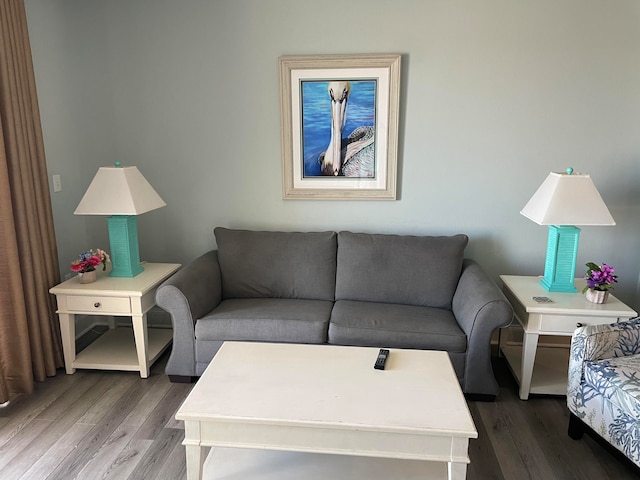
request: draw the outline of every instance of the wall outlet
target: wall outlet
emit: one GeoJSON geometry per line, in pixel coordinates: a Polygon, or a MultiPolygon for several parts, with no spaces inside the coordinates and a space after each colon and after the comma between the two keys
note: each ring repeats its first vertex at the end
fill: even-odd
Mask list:
{"type": "Polygon", "coordinates": [[[62,191],[61,178],[60,174],[56,174],[52,176],[53,184],[53,188],[54,192],[58,192],[62,191]]]}

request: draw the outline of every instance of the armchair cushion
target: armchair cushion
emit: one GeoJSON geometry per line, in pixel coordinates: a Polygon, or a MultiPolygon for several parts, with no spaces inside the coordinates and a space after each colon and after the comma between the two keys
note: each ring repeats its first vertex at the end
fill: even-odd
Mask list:
{"type": "MultiPolygon", "coordinates": [[[[591,398],[597,395],[603,395],[611,404],[611,408],[621,409],[628,412],[640,412],[640,354],[603,360],[586,362],[585,367],[582,395],[586,403],[591,398]]],[[[638,420],[634,420],[635,425],[638,420]]]]}
{"type": "Polygon", "coordinates": [[[629,321],[609,324],[586,326],[576,329],[572,337],[571,344],[568,378],[568,399],[578,397],[584,381],[584,371],[587,364],[599,360],[640,354],[640,318],[629,321]]]}

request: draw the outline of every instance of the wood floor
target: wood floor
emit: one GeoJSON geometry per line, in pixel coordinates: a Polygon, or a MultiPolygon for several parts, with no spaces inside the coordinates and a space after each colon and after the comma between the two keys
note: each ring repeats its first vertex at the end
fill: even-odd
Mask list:
{"type": "MultiPolygon", "coordinates": [[[[184,434],[183,425],[172,417],[193,385],[171,384],[163,373],[164,357],[154,366],[149,379],[142,379],[135,373],[80,371],[73,375],[60,374],[38,385],[33,395],[19,397],[0,410],[0,480],[134,479],[139,480],[181,480],[186,478],[184,448],[181,444],[184,434]]],[[[516,386],[501,359],[495,358],[495,367],[502,391],[494,403],[468,402],[480,437],[470,443],[469,480],[569,479],[584,480],[623,480],[640,478],[635,471],[599,443],[587,436],[576,442],[567,436],[568,413],[563,397],[533,397],[525,402],[518,400],[516,386]]]]}

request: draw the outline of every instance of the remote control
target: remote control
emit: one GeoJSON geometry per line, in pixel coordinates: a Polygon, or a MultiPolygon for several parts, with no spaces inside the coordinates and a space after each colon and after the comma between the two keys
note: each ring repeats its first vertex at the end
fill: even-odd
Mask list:
{"type": "Polygon", "coordinates": [[[385,368],[385,363],[387,359],[389,354],[389,350],[387,349],[380,349],[379,353],[374,366],[374,369],[384,370],[385,368]]]}

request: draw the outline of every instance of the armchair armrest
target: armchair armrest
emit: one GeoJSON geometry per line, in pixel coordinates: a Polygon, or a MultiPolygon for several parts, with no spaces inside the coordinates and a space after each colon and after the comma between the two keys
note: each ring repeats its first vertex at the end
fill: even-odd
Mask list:
{"type": "Polygon", "coordinates": [[[467,353],[466,358],[463,391],[478,393],[483,395],[496,396],[500,390],[492,370],[491,361],[491,338],[493,331],[497,328],[509,325],[513,318],[513,311],[512,307],[502,292],[483,270],[478,263],[472,260],[465,259],[461,276],[452,303],[452,310],[458,323],[467,336],[467,353]]]}
{"type": "Polygon", "coordinates": [[[171,354],[166,367],[167,375],[184,376],[195,376],[195,321],[215,308],[222,300],[221,277],[217,251],[213,250],[201,256],[179,271],[158,287],[156,294],[156,304],[171,315],[173,330],[173,345],[171,354]]]}
{"type": "Polygon", "coordinates": [[[632,355],[640,353],[640,317],[632,320],[618,323],[586,326],[576,329],[572,337],[570,352],[568,378],[568,398],[572,398],[580,387],[584,372],[584,363],[588,361],[595,361],[610,358],[632,355]]]}

